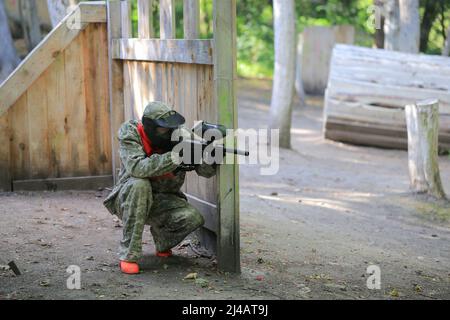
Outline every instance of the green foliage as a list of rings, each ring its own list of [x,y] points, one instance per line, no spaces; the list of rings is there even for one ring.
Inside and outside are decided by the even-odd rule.
[[[274,45],[273,14],[272,1],[252,0],[239,0],[237,4],[237,19],[238,25],[237,29],[238,35],[237,45],[238,51],[238,75],[246,77],[271,77],[273,72],[274,54]],[[297,19],[297,31],[300,32],[307,26],[329,26],[339,24],[349,24],[354,25],[357,31],[357,43],[361,45],[371,45],[372,40],[366,25],[369,15],[367,9],[372,2],[368,0],[295,0]]]
[[[273,71],[274,55],[273,9],[271,5],[266,1],[255,1],[243,0],[237,2],[237,35],[238,33],[237,43],[238,75],[246,77],[270,77]]]
[[[243,77],[260,78],[272,78],[274,61],[274,44],[273,9],[272,0],[237,0],[237,43],[238,75]],[[297,32],[302,32],[306,26],[330,26],[342,24],[349,24],[354,26],[356,31],[356,37],[355,41],[357,45],[369,47],[373,46],[375,30],[367,24],[372,13],[370,9],[373,4],[373,0],[295,0],[297,19]],[[448,28],[450,17],[450,0],[440,0],[444,5],[441,10],[445,15],[443,20],[441,13],[436,19],[430,33],[427,53],[440,54],[444,41],[445,35],[444,31]],[[213,0],[200,0],[200,38],[207,39],[213,36],[212,16],[213,6]],[[176,38],[183,38],[183,0],[175,0],[176,8]],[[153,24],[155,37],[159,37],[159,1],[153,1]],[[133,35],[137,36],[137,0],[133,0],[132,20],[133,24]],[[421,0],[422,8],[425,0]]]

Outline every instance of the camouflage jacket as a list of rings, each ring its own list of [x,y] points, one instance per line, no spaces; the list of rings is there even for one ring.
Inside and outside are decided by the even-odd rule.
[[[149,178],[150,179],[153,192],[160,193],[176,193],[185,198],[180,189],[184,183],[186,173],[181,171],[176,173],[174,178],[154,180],[150,178],[159,176],[172,172],[179,166],[172,161],[171,153],[157,154],[155,153],[148,157],[144,150],[140,136],[137,130],[138,121],[134,120],[130,120],[121,126],[118,133],[119,145],[119,151],[121,163],[121,169],[119,174],[118,181],[112,191],[104,201],[104,205],[112,214],[116,214],[114,202],[116,197],[125,183],[130,177],[141,178]],[[215,167],[206,164],[202,164],[197,167],[196,171],[198,175],[209,178],[215,175]]]

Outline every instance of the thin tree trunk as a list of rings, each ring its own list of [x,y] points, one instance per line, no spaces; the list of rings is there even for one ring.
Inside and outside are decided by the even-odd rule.
[[[19,64],[20,60],[17,54],[8,24],[8,20],[6,14],[5,6],[3,1],[0,1],[0,47],[2,51],[0,55],[0,83],[13,71],[18,64]]]
[[[400,26],[399,47],[399,51],[403,52],[414,53],[419,53],[420,39],[420,19],[419,4],[419,0],[399,0],[400,16]]]
[[[447,31],[447,34],[445,43],[444,47],[442,51],[442,55],[445,56],[449,56],[450,54],[450,26]]]
[[[80,1],[76,0],[47,0],[47,2],[49,13],[53,28],[69,13],[68,10],[71,6],[74,6]]]
[[[428,41],[430,32],[432,28],[433,24],[437,17],[439,12],[439,5],[438,1],[434,0],[425,0],[424,8],[424,12],[422,20],[420,30],[421,28],[420,39],[420,52],[426,52],[428,48]]]
[[[39,18],[37,13],[37,9],[36,0],[20,0],[19,7],[24,35],[27,45],[29,52],[41,41],[42,37],[40,27],[40,23]]]
[[[385,8],[385,22],[384,27],[385,39],[384,48],[387,50],[393,50],[398,51],[399,47],[400,23],[400,17],[399,0],[385,0],[384,4]]]
[[[414,192],[421,193],[426,193],[431,195],[438,199],[442,199],[446,197],[442,186],[439,169],[438,156],[439,111],[439,102],[436,100],[426,100],[405,107],[405,113],[407,125],[408,137],[408,161],[410,176],[411,187]]]
[[[376,48],[383,49],[384,47],[385,37],[384,30],[385,18],[384,14],[381,14],[380,17],[381,21],[380,22],[380,28],[376,28],[375,31],[375,44]],[[382,0],[374,0],[374,4],[380,12],[383,12],[384,1]]]
[[[279,129],[280,147],[287,148],[291,148],[290,135],[295,76],[296,66],[295,62],[296,58],[296,42],[295,11],[294,0],[273,0],[274,14],[275,52],[275,64],[271,105],[270,114],[270,129]]]
[[[304,89],[302,75],[302,56],[303,42],[301,33],[298,37],[297,49],[296,66],[295,88],[298,97],[300,102],[300,106],[302,107],[306,106],[306,95]]]

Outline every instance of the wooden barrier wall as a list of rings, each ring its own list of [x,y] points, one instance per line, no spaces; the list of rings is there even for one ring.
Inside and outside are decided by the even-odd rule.
[[[235,21],[236,7],[235,0],[215,0],[213,16],[214,26],[214,39],[199,39],[199,0],[183,0],[184,39],[176,39],[175,0],[159,0],[160,16],[160,36],[156,39],[153,30],[152,0],[137,0],[138,14],[138,37],[134,38],[131,30],[130,1],[109,1],[109,8],[111,60],[111,109],[113,113],[113,134],[115,135],[122,122],[131,119],[141,119],[144,108],[151,101],[159,100],[165,102],[184,115],[187,121],[186,126],[193,127],[194,121],[203,120],[222,124],[229,128],[235,128],[237,124],[236,102],[234,88],[236,73],[236,26]],[[239,252],[239,208],[238,165],[222,165],[218,171],[217,177],[206,179],[198,176],[194,173],[188,173],[183,189],[192,204],[201,211],[205,219],[205,227],[200,234],[203,246],[217,252],[219,267],[228,271],[240,271]],[[120,163],[117,153],[114,157],[114,172],[117,173]]]
[[[442,149],[450,150],[450,84],[448,80],[450,75],[450,58],[438,56],[410,54],[378,49],[374,49],[345,45],[337,45],[333,52],[330,76],[325,97],[324,120],[324,136],[329,139],[357,144],[390,148],[407,149],[407,134],[404,107],[409,104],[413,104],[420,100],[431,99],[438,99],[440,103],[439,110],[439,144]]]
[[[112,185],[112,174],[108,73],[108,43],[106,23],[106,8],[104,4],[82,4],[81,13],[90,12],[84,17],[92,22],[82,21],[81,29],[70,29],[64,22],[59,26],[38,46],[0,87],[0,95],[2,102],[0,109],[0,190],[20,189],[56,189],[61,182],[65,187],[80,188],[102,184]],[[72,185],[69,178],[86,177],[85,181],[75,179]]]

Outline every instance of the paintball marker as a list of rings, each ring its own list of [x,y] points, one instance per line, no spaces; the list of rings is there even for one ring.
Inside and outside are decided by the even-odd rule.
[[[203,121],[196,124],[192,130],[192,134],[190,139],[185,137],[180,137],[180,144],[181,148],[180,155],[183,159],[181,167],[185,171],[190,171],[195,169],[195,166],[203,162],[203,155],[215,160],[217,155],[219,159],[223,159],[226,153],[238,155],[249,156],[249,152],[226,147],[222,144],[216,144],[215,141],[222,139],[227,136],[227,130],[225,126],[218,124],[214,124]],[[183,157],[183,154],[186,149],[190,153],[187,157]],[[200,136],[202,139],[196,139],[195,136]],[[222,164],[215,162],[213,161],[214,164]]]

